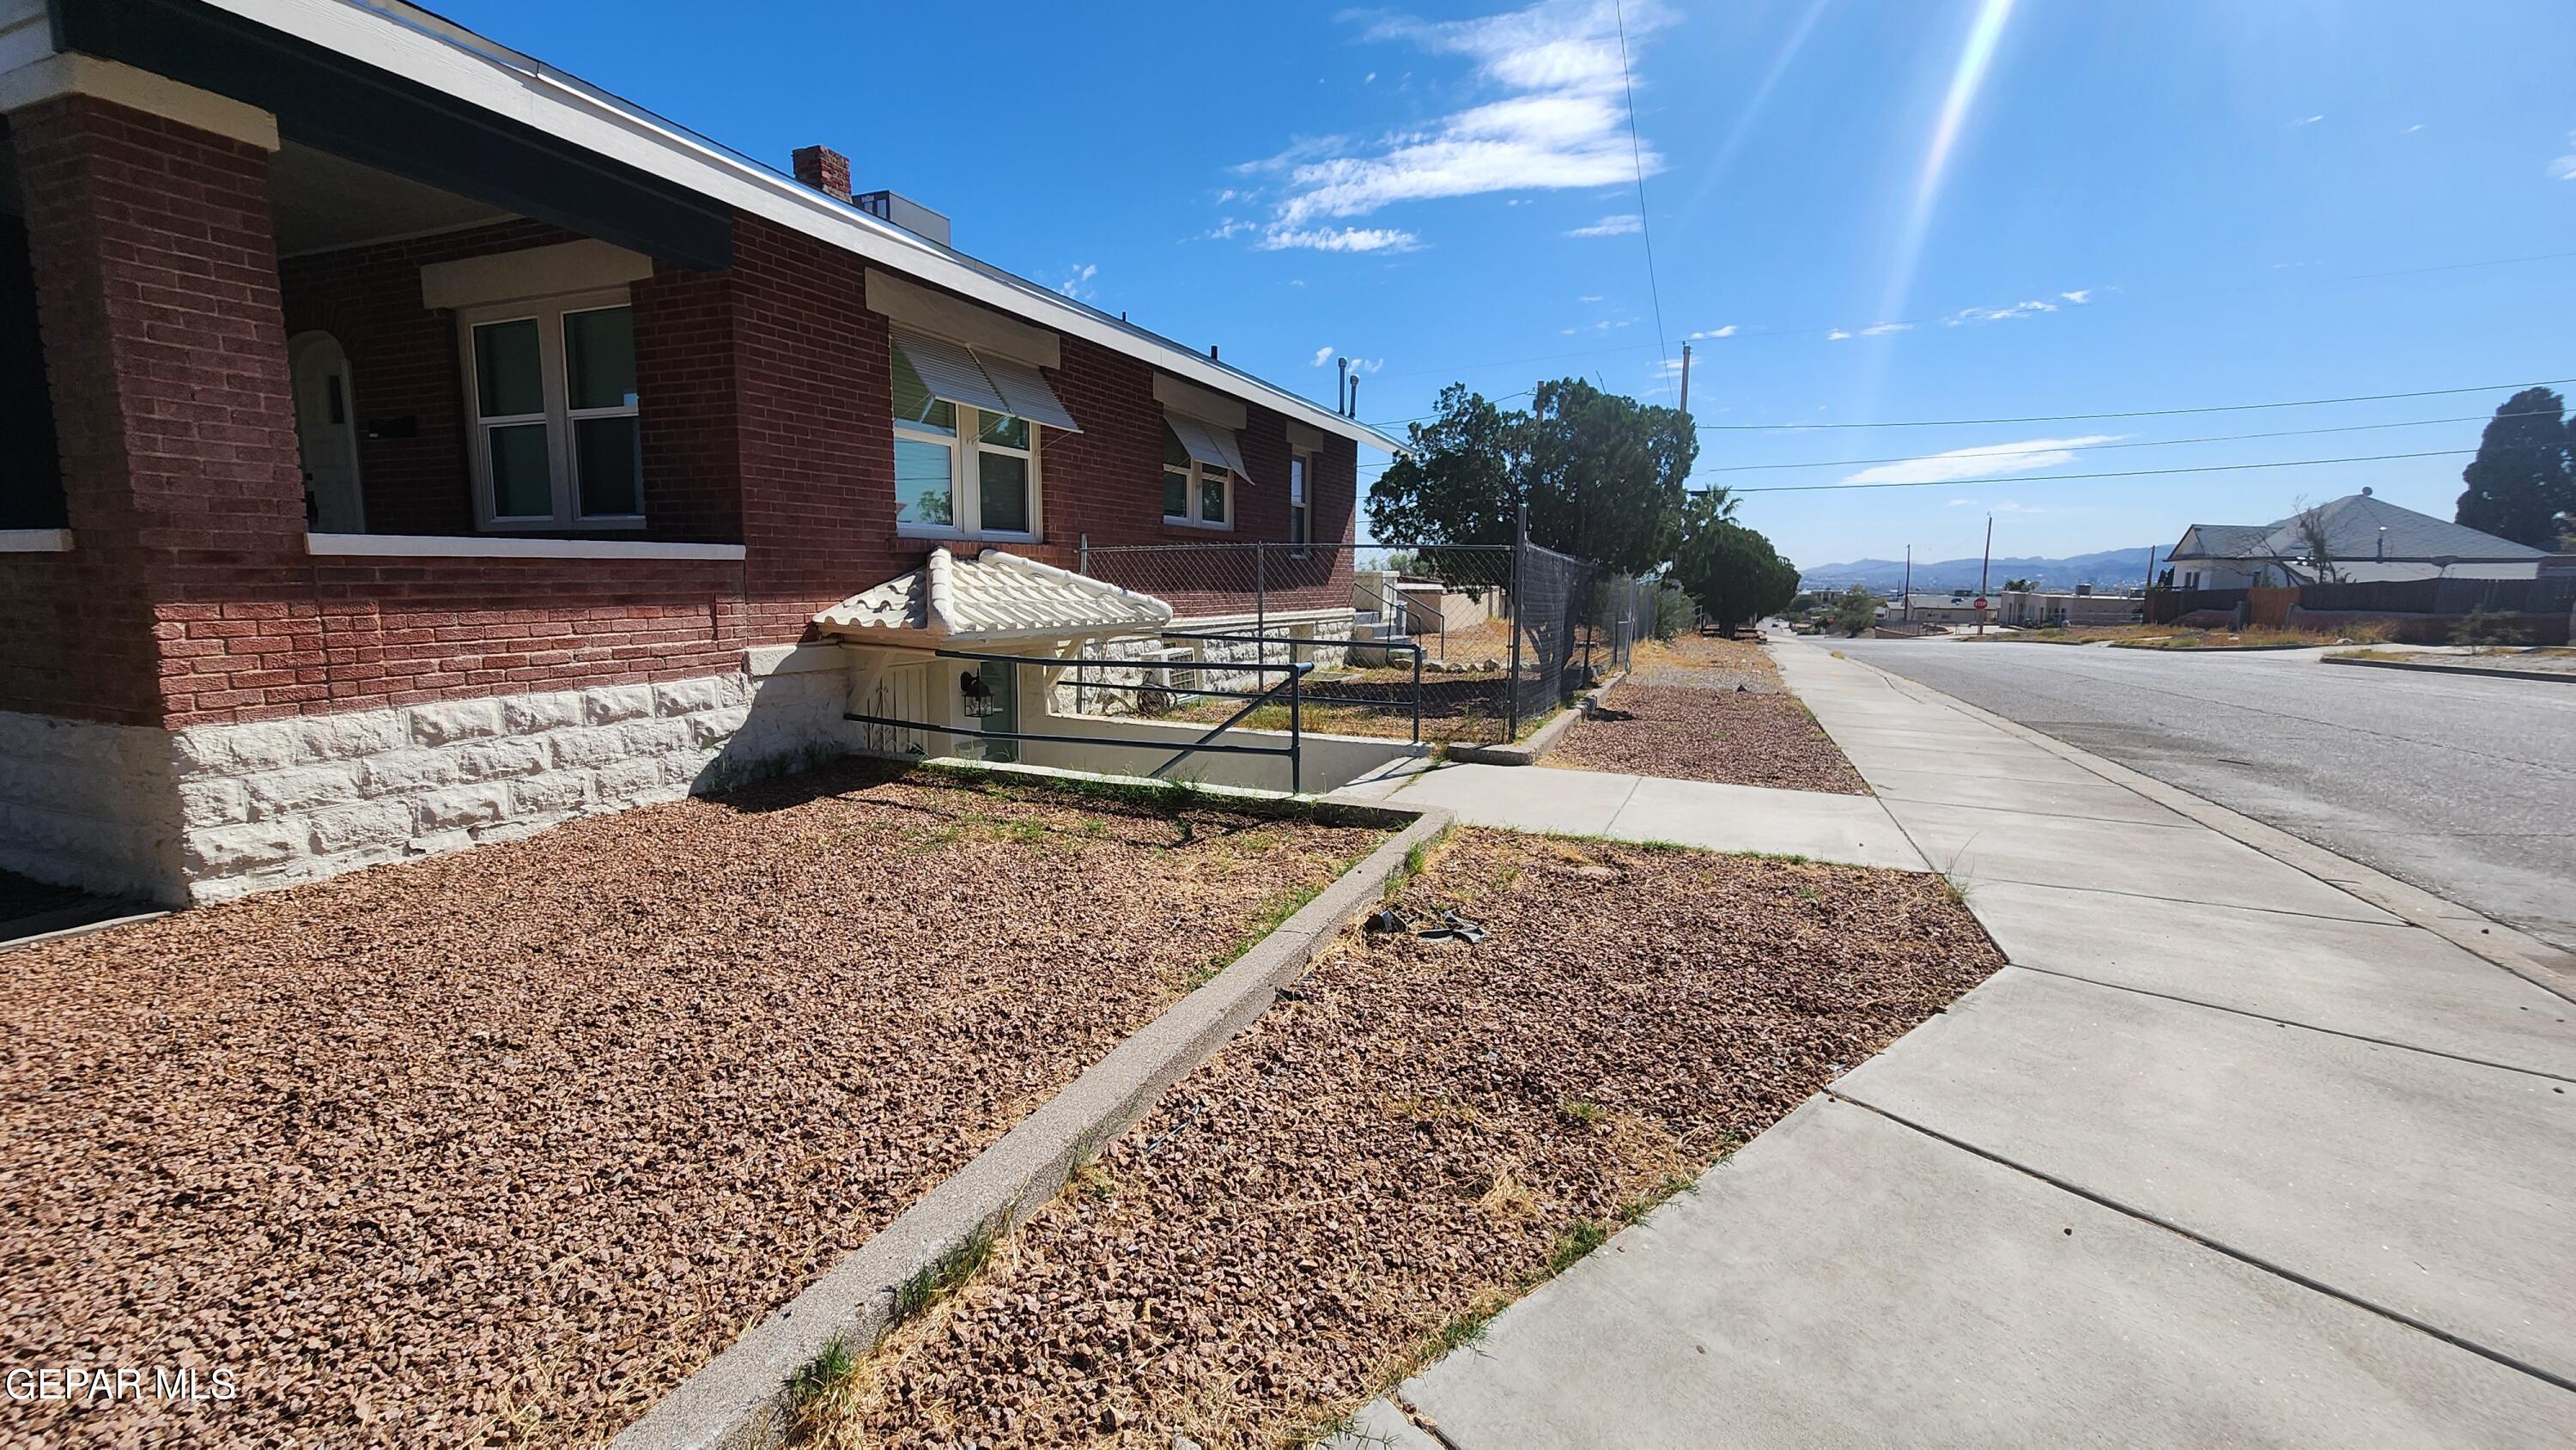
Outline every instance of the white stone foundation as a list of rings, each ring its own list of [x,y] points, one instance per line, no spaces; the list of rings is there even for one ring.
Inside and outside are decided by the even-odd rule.
[[[162,732],[0,713],[0,867],[116,893],[204,902],[534,832],[576,817],[680,798],[849,752],[855,741],[843,717],[847,670],[836,648],[752,650],[743,671],[676,681],[450,701]]]
[[[1258,690],[1281,681],[1277,671],[1228,671],[1187,665],[1311,662],[1321,671],[1343,667],[1354,628],[1354,610],[1342,609],[1270,615],[1258,624],[1253,616],[1176,619],[1169,627],[1175,636],[1191,634],[1264,635],[1273,640],[1314,641],[1314,648],[1267,646],[1248,640],[1195,640],[1179,637],[1127,636],[1102,640],[1086,647],[1081,659],[1065,672],[1054,693],[1057,713],[1104,716],[1138,713],[1139,690],[1085,687],[1091,684],[1194,688],[1233,691]]]

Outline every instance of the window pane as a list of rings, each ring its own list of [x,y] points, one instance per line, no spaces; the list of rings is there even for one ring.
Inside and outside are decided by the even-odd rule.
[[[1226,480],[1224,475],[1202,474],[1200,486],[1200,517],[1204,522],[1221,523],[1226,520]]]
[[[956,426],[955,407],[952,403],[934,398],[898,344],[892,348],[894,417],[899,420],[953,433]]]
[[[1026,419],[987,411],[979,413],[979,438],[984,442],[1022,450],[1030,448],[1029,436],[1030,426]]]
[[[1301,505],[1305,502],[1307,465],[1305,455],[1292,453],[1289,474],[1290,487],[1289,496],[1292,506]]]
[[[578,410],[635,406],[636,379],[635,350],[631,308],[622,307],[568,313],[563,316],[570,408]]]
[[[490,428],[486,432],[495,517],[551,517],[554,512],[547,426],[540,423]]]
[[[1186,471],[1192,466],[1193,460],[1185,447],[1180,442],[1167,422],[1164,426],[1164,462],[1166,466]]]
[[[634,417],[581,418],[573,422],[575,455],[581,514],[587,516],[624,516],[641,514],[639,423]]]
[[[532,318],[474,327],[475,361],[479,414],[485,418],[532,415],[545,411],[539,326]]]
[[[1166,518],[1186,519],[1189,515],[1190,475],[1186,472],[1166,471],[1163,475],[1163,513]]]
[[[1030,528],[1029,495],[1029,460],[1014,455],[985,452],[978,456],[980,487],[981,529],[987,531],[1029,532]]]
[[[895,442],[895,489],[899,523],[946,527],[953,524],[951,489],[951,446],[897,435]]]
[[[1305,505],[1299,504],[1291,506],[1290,523],[1290,542],[1302,545],[1310,542],[1310,524],[1308,511]]]

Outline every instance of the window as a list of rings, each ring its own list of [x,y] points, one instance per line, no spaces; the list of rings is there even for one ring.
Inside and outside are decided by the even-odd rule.
[[[462,311],[471,417],[472,463],[480,521],[484,527],[594,526],[635,527],[643,523],[639,409],[632,310],[622,292]]]
[[[1164,519],[1168,523],[1217,528],[1230,528],[1233,473],[1223,465],[1195,460],[1166,420],[1163,473]]]
[[[934,395],[902,345],[893,349],[895,485],[898,531],[1037,537],[1040,531],[1037,426],[1025,417],[962,405]]]
[[[1311,455],[1301,451],[1291,453],[1289,472],[1289,521],[1288,542],[1294,547],[1293,556],[1302,557],[1311,541],[1311,518],[1309,494]]]

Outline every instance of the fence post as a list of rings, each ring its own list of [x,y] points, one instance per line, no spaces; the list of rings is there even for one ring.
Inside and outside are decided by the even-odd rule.
[[[1519,691],[1522,650],[1522,632],[1527,622],[1528,603],[1519,587],[1523,578],[1524,554],[1528,545],[1526,506],[1525,502],[1516,509],[1515,537],[1510,568],[1512,617],[1510,668],[1507,680],[1507,731],[1505,745],[1517,740],[1520,708]]]
[[[1291,740],[1290,753],[1291,795],[1302,793],[1302,683],[1303,671],[1297,666],[1292,648],[1289,661],[1290,677]]]
[[[1257,542],[1252,545],[1255,552],[1255,577],[1256,617],[1254,633],[1259,641],[1256,645],[1257,662],[1267,664],[1266,601],[1266,543]]]

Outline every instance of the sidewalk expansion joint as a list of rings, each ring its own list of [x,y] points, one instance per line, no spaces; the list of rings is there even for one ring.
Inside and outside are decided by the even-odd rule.
[[[2277,1263],[2206,1236],[2184,1226],[1846,1094],[1829,1085],[1821,1091],[1830,1099],[1862,1110],[2004,1168],[2019,1173],[2104,1208],[2158,1228],[2255,1269],[2404,1326],[2563,1390],[2576,1392],[2576,1381],[2466,1338],[2411,1315],[2374,1302]]]
[[[2559,1082],[2576,1083],[2575,1076],[2438,1049],[2359,1032],[2336,1029],[2262,1012],[2119,982],[2106,981],[2071,970],[2039,966],[2008,959],[2008,966],[2108,990],[2120,991],[2343,1039]]]

